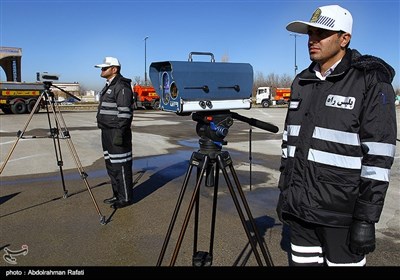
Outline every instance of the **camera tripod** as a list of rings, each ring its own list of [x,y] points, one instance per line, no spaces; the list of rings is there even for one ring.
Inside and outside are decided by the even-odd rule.
[[[196,182],[176,245],[170,262],[170,266],[174,266],[194,207],[195,207],[194,222],[193,255],[192,266],[212,266],[214,238],[219,181],[219,173],[222,172],[243,226],[259,267],[264,265],[257,249],[257,243],[261,250],[266,266],[273,266],[272,259],[267,249],[260,236],[248,205],[237,175],[233,166],[229,152],[221,150],[222,145],[216,145],[216,141],[204,136],[206,134],[215,140],[222,140],[224,136],[228,133],[228,128],[232,123],[232,119],[230,116],[222,115],[222,119],[217,128],[212,128],[207,124],[201,121],[202,115],[193,115],[193,118],[198,121],[197,132],[201,137],[199,141],[200,150],[192,153],[188,168],[184,180],[163,245],[157,264],[157,267],[161,265],[174,227],[193,168],[197,166],[197,173]],[[200,187],[205,174],[207,187],[214,187],[209,252],[197,251],[198,232]],[[228,173],[227,168],[229,169],[235,183],[239,197],[237,195]],[[244,208],[250,223],[246,222],[244,213],[242,209],[242,204]]]
[[[44,82],[44,89],[41,93],[36,102],[22,130],[17,132],[17,138],[10,150],[3,164],[0,169],[0,174],[2,173],[5,167],[17,145],[20,139],[24,138],[25,139],[30,137],[24,137],[25,132],[29,124],[33,117],[34,113],[38,111],[40,105],[43,101],[46,110],[50,136],[47,136],[52,138],[55,151],[56,159],[61,178],[63,191],[63,198],[68,198],[68,191],[66,190],[63,169],[63,161],[60,142],[60,139],[65,139],[72,156],[74,160],[79,173],[85,184],[95,206],[97,212],[100,217],[100,223],[105,225],[105,216],[102,215],[87,180],[88,175],[84,170],[75,148],[72,141],[64,119],[62,115],[59,107],[55,100],[54,95],[50,87],[52,86],[57,88],[78,100],[79,99],[68,92],[54,85],[50,82]],[[54,118],[53,123],[50,116],[51,112]],[[33,136],[29,138],[40,138],[42,137]]]

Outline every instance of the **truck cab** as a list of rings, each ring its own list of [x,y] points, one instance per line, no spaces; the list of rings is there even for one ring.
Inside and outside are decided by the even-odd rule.
[[[272,92],[271,87],[258,87],[256,93],[256,104],[260,104],[263,106],[261,107],[268,108],[272,103]]]
[[[160,98],[156,92],[155,88],[151,86],[147,86],[143,85],[135,84],[132,88],[134,96],[134,109],[140,108],[151,109],[159,109],[160,103]]]

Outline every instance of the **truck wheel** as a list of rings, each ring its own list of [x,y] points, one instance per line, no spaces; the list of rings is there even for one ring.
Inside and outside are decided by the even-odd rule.
[[[22,100],[18,100],[12,105],[11,106],[11,111],[15,114],[22,114],[26,112],[27,108],[27,107],[24,101]]]
[[[270,105],[268,100],[263,100],[262,103],[262,107],[264,108],[268,108],[269,106]]]
[[[28,113],[31,113],[37,101],[38,100],[31,100],[28,102],[27,109]],[[38,107],[36,109],[35,113],[37,113],[40,109],[40,105],[38,105]]]
[[[153,109],[158,110],[160,110],[160,101],[158,100],[156,101],[155,101],[153,105]]]

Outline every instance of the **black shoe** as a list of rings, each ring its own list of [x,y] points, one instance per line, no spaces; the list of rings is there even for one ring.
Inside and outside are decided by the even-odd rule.
[[[132,204],[130,201],[122,201],[118,200],[114,202],[110,207],[116,209],[123,208]]]
[[[105,199],[103,202],[107,204],[112,204],[118,200],[117,197],[110,197],[112,198]]]

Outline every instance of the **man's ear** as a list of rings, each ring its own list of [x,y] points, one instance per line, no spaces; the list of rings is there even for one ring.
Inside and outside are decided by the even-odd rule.
[[[341,43],[341,47],[344,48],[348,45],[351,39],[351,34],[349,33],[344,33],[343,35],[342,33]]]

